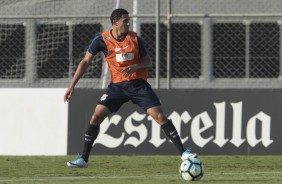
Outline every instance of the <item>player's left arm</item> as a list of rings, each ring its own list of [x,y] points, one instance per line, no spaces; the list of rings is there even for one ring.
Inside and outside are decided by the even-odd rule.
[[[152,66],[151,58],[150,57],[145,48],[143,40],[139,37],[138,38],[139,49],[140,55],[140,62],[138,64],[132,65],[125,67],[124,67],[122,71],[124,76],[127,77],[129,76],[133,73],[139,69],[146,68],[151,68]]]

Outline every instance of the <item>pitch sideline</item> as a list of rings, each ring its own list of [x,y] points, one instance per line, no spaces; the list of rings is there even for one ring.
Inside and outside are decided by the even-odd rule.
[[[132,176],[79,176],[75,177],[71,176],[65,176],[59,177],[61,176],[55,177],[57,176],[51,177],[0,177],[0,182],[11,182],[30,181],[35,181],[54,180],[67,180],[78,179],[76,180],[83,179],[128,179],[132,178],[147,179],[157,178],[166,177],[174,177],[179,176],[176,174],[174,175],[160,175]],[[246,174],[244,175],[261,174],[282,174],[282,172],[245,172],[247,173],[235,172],[237,173],[232,172],[233,173],[207,173],[204,175],[234,175],[241,174],[239,175]]]

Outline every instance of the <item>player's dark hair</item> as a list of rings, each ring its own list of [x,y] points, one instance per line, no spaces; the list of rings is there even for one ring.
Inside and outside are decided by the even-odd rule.
[[[120,8],[116,9],[111,13],[111,15],[110,19],[113,26],[113,22],[114,20],[118,20],[123,16],[121,15],[125,15],[129,14],[127,10]]]

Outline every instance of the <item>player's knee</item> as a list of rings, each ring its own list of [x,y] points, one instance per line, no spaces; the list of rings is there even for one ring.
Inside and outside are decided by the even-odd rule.
[[[97,114],[94,113],[91,118],[90,123],[90,124],[95,125],[100,125],[104,119],[101,115]]]
[[[158,121],[161,125],[162,124],[166,123],[168,119],[167,118],[163,113],[158,113],[157,118],[157,123]]]

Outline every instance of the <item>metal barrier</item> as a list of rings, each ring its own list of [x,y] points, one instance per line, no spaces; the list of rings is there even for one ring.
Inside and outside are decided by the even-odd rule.
[[[281,22],[282,14],[247,14],[239,13],[221,14],[183,13],[186,7],[181,7],[181,3],[186,5],[185,1],[177,2],[167,0],[163,8],[161,4],[160,27],[156,27],[156,14],[145,11],[146,7],[151,10],[155,5],[155,1],[140,2],[139,9],[145,10],[132,15],[134,20],[133,25],[136,21],[140,27],[140,34],[144,40],[154,66],[149,73],[149,82],[156,88],[206,88],[281,88],[281,58],[282,48],[281,44],[282,32]],[[107,1],[97,0],[97,7],[94,2],[87,1],[83,6],[76,1],[54,1],[38,2],[31,0],[27,1],[17,1],[13,5],[7,1],[3,1],[1,5],[0,22],[0,87],[67,87],[91,40],[99,33],[110,28],[109,16],[104,12],[109,12],[118,5],[113,3],[112,7],[106,6]],[[77,87],[90,88],[104,88],[109,81],[109,75],[103,54],[98,54],[87,72],[79,82]],[[120,7],[127,8],[131,11],[134,1],[116,1]],[[21,12],[13,12],[18,6],[30,8]],[[86,14],[80,14],[82,8],[87,9]],[[70,6],[69,12],[65,6]],[[91,8],[96,11],[91,13]]]

